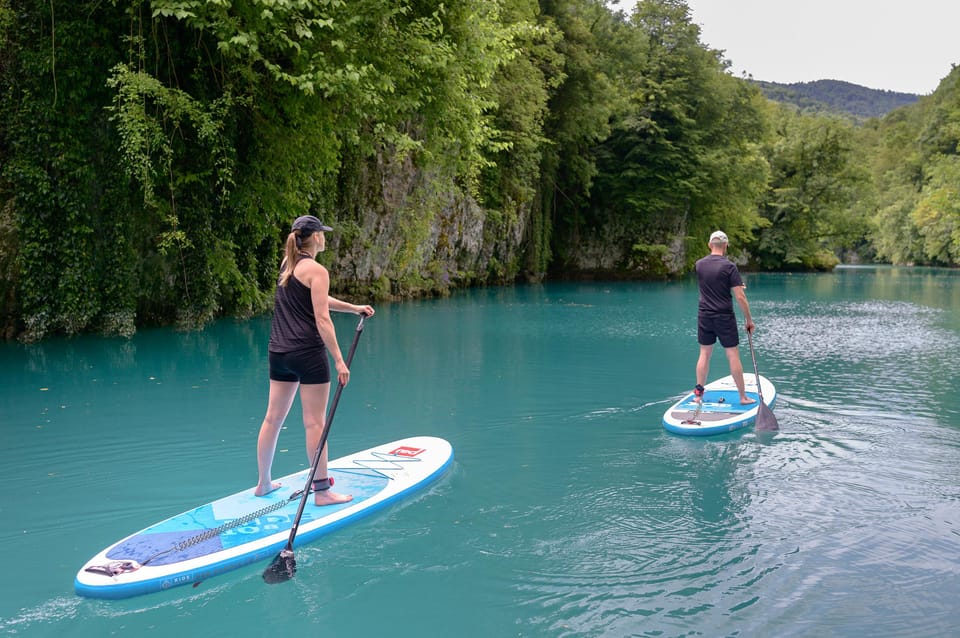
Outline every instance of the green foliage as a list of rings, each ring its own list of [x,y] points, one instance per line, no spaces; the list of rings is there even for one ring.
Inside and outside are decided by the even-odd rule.
[[[173,202],[168,208],[166,222],[171,229],[162,234],[160,244],[162,250],[189,243],[183,233],[175,230],[177,224],[174,182],[189,184],[200,180],[207,182],[203,175],[177,175],[173,168],[185,159],[176,157],[177,152],[198,150],[182,143],[190,139],[205,153],[212,156],[212,164],[208,169],[214,174],[210,181],[218,187],[220,199],[227,200],[234,181],[230,151],[224,145],[225,120],[234,106],[234,101],[228,93],[206,105],[194,100],[185,91],[165,86],[155,78],[128,65],[117,65],[106,83],[116,91],[113,104],[109,109],[121,140],[121,149],[127,174],[139,183],[143,191],[145,205],[152,208],[163,208],[167,199]],[[178,141],[184,149],[176,149]]]
[[[670,246],[663,244],[655,244],[635,243],[631,248],[631,255],[632,261],[635,267],[643,271],[651,278],[668,278],[671,274],[667,268],[670,258]]]
[[[960,153],[960,67],[955,67],[933,94],[922,98],[918,103],[890,114],[878,123],[872,148],[874,177],[878,188],[878,205],[870,238],[879,258],[898,263],[941,265],[960,265],[957,241],[958,209],[957,158]]]
[[[539,251],[530,267],[533,272],[545,272],[547,264],[563,271],[576,247],[576,239],[584,225],[590,221],[594,208],[589,199],[600,171],[597,147],[611,134],[611,122],[622,116],[628,108],[629,97],[636,84],[639,65],[645,61],[647,36],[612,14],[600,2],[579,2],[575,0],[556,0],[542,3],[544,25],[561,33],[563,38],[556,45],[557,57],[545,58],[544,72],[549,81],[549,109],[544,128],[548,142],[542,148],[541,206],[534,222],[533,236],[538,243]]]
[[[631,236],[637,267],[656,275],[665,267],[655,260],[667,255],[666,247],[674,237],[690,237],[689,263],[698,256],[709,230],[722,225],[732,237],[748,238],[753,227],[759,225],[756,203],[766,181],[766,164],[759,147],[766,127],[755,90],[726,74],[719,52],[705,48],[699,41],[699,28],[690,21],[689,8],[678,0],[658,0],[639,3],[631,21],[646,35],[647,48],[627,113],[619,118],[612,133],[600,148],[598,185],[591,202],[595,216],[620,218]]]
[[[832,267],[836,260],[825,256],[832,254],[831,240],[836,240],[838,226],[845,226],[858,194],[857,186],[868,177],[855,160],[853,127],[845,121],[831,117],[803,115],[781,106],[774,111],[774,133],[765,149],[771,170],[771,180],[761,208],[766,223],[759,233],[759,240],[753,251],[753,257],[760,266],[768,269],[784,267],[815,268]]]
[[[16,19],[16,15],[10,4],[11,0],[0,0],[0,52],[2,52],[0,62],[3,66],[10,64],[12,60],[8,58],[13,51],[13,41],[12,34]]]
[[[912,212],[913,221],[923,241],[923,249],[926,256],[932,263],[952,265],[960,263],[960,154],[943,154],[934,158],[927,167],[928,178],[920,198]]]
[[[101,256],[123,254],[124,242],[99,231],[125,213],[106,207],[127,184],[109,177],[115,159],[113,139],[97,106],[107,96],[103,75],[94,70],[116,52],[104,42],[116,16],[104,15],[99,22],[91,18],[87,3],[47,2],[22,2],[16,23],[3,22],[4,54],[0,77],[2,87],[0,147],[2,170],[0,197],[12,215],[16,238],[14,291],[4,296],[5,314],[12,312],[16,318],[8,328],[23,331],[24,340],[38,339],[55,330],[72,334],[98,326],[116,308],[107,294],[108,288],[122,297],[131,284],[124,267],[108,273],[101,266]],[[86,56],[69,54],[84,49]]]
[[[548,223],[538,202],[543,150],[549,143],[544,133],[550,91],[561,85],[564,76],[558,71],[563,59],[557,48],[563,37],[550,20],[538,22],[539,5],[531,0],[515,0],[504,4],[502,15],[511,32],[513,46],[525,53],[511,58],[498,69],[491,82],[491,101],[497,105],[491,123],[498,134],[495,146],[491,146],[481,177],[480,200],[487,210],[487,234],[492,240],[495,235],[510,235],[510,229],[521,223],[524,211],[532,211],[531,228],[528,235],[527,252],[528,276],[535,279],[545,272],[549,256],[549,232],[544,230]],[[509,267],[495,258],[489,269],[491,278],[499,281],[508,280],[517,275],[517,267]]]
[[[238,249],[231,241],[236,231],[237,220],[228,207],[235,181],[233,139],[226,133],[241,102],[228,92],[206,102],[197,101],[184,90],[164,85],[155,77],[137,69],[133,62],[115,66],[107,83],[115,92],[112,106],[107,109],[119,135],[123,170],[142,189],[144,211],[156,217],[141,216],[141,222],[154,233],[155,243],[142,246],[143,252],[154,253],[155,259],[144,263],[149,278],[164,282],[159,291],[160,303],[175,306],[175,320],[183,328],[199,327],[216,317],[225,305],[236,314],[248,314],[266,308],[267,298],[257,287],[257,280],[242,277],[231,249]],[[132,49],[134,62],[145,55],[142,49]]]
[[[29,44],[11,58],[18,66],[3,77],[21,83],[4,102],[5,148],[24,148],[4,161],[4,210],[14,210],[17,257],[16,299],[4,307],[20,306],[29,339],[60,330],[72,333],[93,327],[129,335],[135,322],[175,322],[186,328],[201,326],[220,314],[248,315],[268,308],[283,230],[295,215],[313,211],[348,228],[352,222],[339,185],[352,182],[347,170],[366,171],[369,161],[397,167],[409,156],[454,189],[474,190],[480,171],[505,146],[490,119],[493,74],[516,53],[511,40],[527,26],[500,24],[498,5],[485,2],[423,3],[258,0],[248,3],[181,1],[51,4],[37,0],[25,9],[38,19],[15,31],[13,41]],[[72,99],[99,119],[107,143],[102,166],[85,162],[82,119],[59,118],[61,108]],[[421,210],[413,209],[400,254],[423,256],[431,222],[445,197],[436,197]],[[75,67],[97,91],[59,93],[56,79]],[[114,47],[100,47],[99,74],[84,67],[83,46],[110,41]],[[49,154],[61,136],[77,152]],[[57,47],[67,47],[71,66],[57,66]],[[94,192],[102,205],[118,206],[107,214],[91,207]],[[6,13],[0,10],[0,34],[8,41]],[[360,161],[343,165],[345,148]],[[55,256],[72,257],[67,267],[57,266]],[[114,250],[97,248],[109,240]],[[84,293],[96,288],[104,297]]]

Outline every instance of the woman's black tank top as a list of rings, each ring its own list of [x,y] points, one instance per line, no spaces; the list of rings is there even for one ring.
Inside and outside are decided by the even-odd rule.
[[[323,347],[323,342],[318,331],[311,296],[311,290],[291,274],[285,286],[277,285],[275,296],[275,305],[268,348],[272,352],[289,352],[310,348]],[[297,259],[310,259],[306,255]]]

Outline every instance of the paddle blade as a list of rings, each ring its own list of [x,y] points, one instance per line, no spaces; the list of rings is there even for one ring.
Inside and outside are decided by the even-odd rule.
[[[263,580],[269,584],[277,584],[291,579],[296,574],[296,563],[293,550],[288,549],[283,549],[263,573]]]
[[[761,431],[775,431],[779,430],[779,425],[775,415],[768,405],[762,402],[761,403],[758,410],[756,422],[756,430]]]

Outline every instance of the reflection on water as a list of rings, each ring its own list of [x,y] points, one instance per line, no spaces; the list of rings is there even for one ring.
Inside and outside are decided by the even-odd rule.
[[[953,387],[960,356],[960,279],[948,271],[863,268],[813,275],[747,275],[758,330],[754,339],[759,369],[777,384],[779,434],[761,437],[750,430],[706,439],[671,436],[660,427],[661,413],[690,385],[696,356],[694,283],[572,284],[477,290],[450,298],[383,306],[365,328],[331,439],[333,456],[404,436],[430,433],[452,441],[457,459],[449,475],[418,497],[298,551],[298,575],[291,583],[266,588],[256,565],[189,589],[119,602],[88,601],[72,596],[72,577],[81,563],[108,542],[209,499],[253,484],[255,435],[265,406],[266,320],[221,323],[202,333],[147,331],[130,340],[71,339],[33,346],[3,345],[0,370],[7,391],[1,397],[0,559],[8,565],[31,561],[0,605],[0,631],[11,635],[97,636],[117,631],[261,635],[250,627],[270,627],[270,633],[502,636],[763,635],[790,636],[951,636],[960,619],[955,602],[960,596],[960,420]],[[297,408],[281,436],[277,473],[305,466]],[[355,326],[348,316],[337,320],[342,340]],[[722,357],[715,357],[712,378],[726,373]]]

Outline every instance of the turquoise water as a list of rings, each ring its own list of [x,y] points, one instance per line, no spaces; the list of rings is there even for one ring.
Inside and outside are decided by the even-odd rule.
[[[556,284],[470,291],[445,299],[383,305],[366,325],[330,436],[333,457],[418,433],[439,436],[452,442],[457,458],[449,474],[413,499],[296,551],[299,571],[288,584],[265,585],[259,564],[190,587],[123,601],[96,601],[73,595],[76,570],[102,547],[163,518],[255,484],[255,438],[265,408],[267,319],[220,323],[198,334],[144,329],[131,340],[74,337],[36,345],[0,344],[0,562],[7,575],[0,603],[0,634],[27,636],[195,635],[232,636],[353,635],[416,636],[954,636],[960,621],[960,413],[956,384],[960,357],[960,276],[953,271],[848,267],[829,274],[747,276],[758,329],[754,342],[759,372],[777,384],[780,433],[768,439],[747,431],[703,439],[672,436],[659,425],[663,411],[694,383],[696,290],[693,282]],[[275,476],[307,466],[297,407],[280,439]],[[341,346],[348,347],[356,320],[338,316]],[[726,375],[726,361],[717,352],[710,377]],[[753,369],[744,343],[744,366]]]

